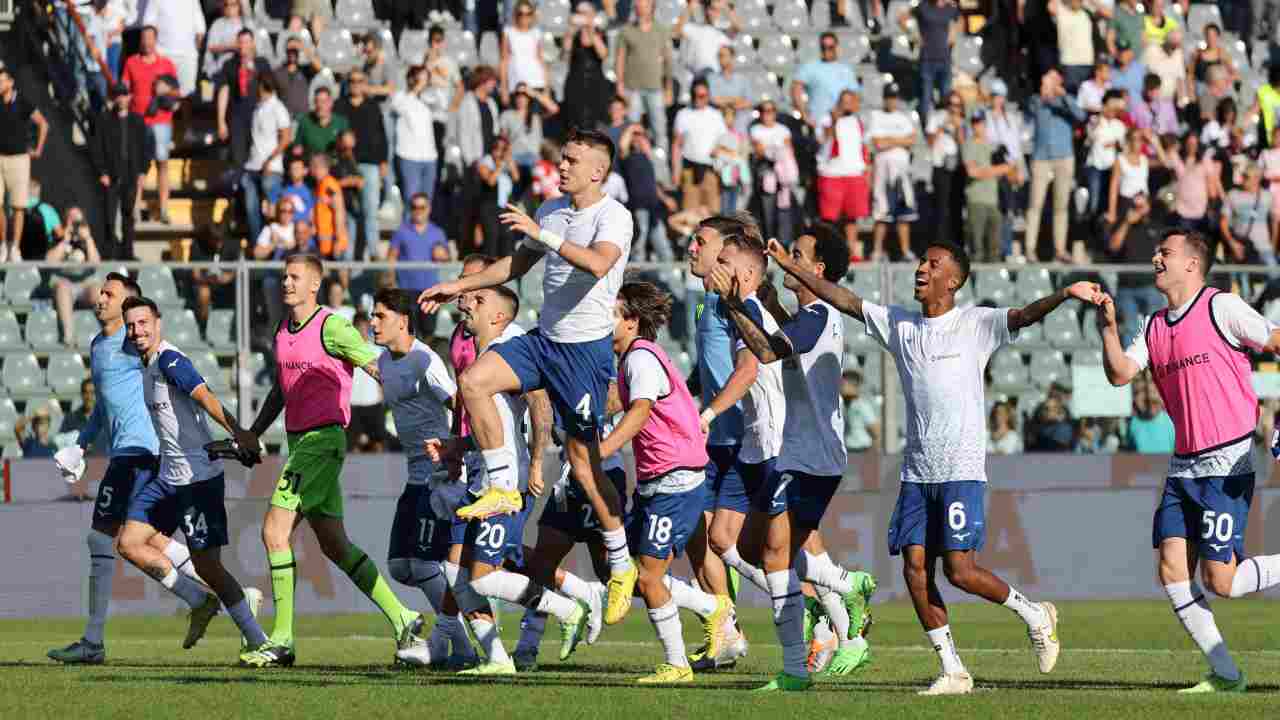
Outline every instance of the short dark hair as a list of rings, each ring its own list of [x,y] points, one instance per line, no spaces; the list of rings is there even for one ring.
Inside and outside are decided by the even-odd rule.
[[[428,31],[428,38],[429,42],[434,40],[437,37],[445,37],[445,31],[443,27],[437,24],[430,27]]]
[[[766,246],[761,230],[756,220],[749,212],[740,211],[735,213],[715,215],[706,218],[699,222],[697,229],[707,228],[716,231],[724,240],[726,244],[732,240],[745,246],[749,246],[763,251]]]
[[[693,80],[690,86],[691,93],[699,87],[701,87],[709,91],[709,83],[705,76],[699,76]]]
[[[154,317],[159,318],[163,316],[157,305],[152,299],[142,296],[130,296],[123,301],[122,310],[122,314],[126,313],[137,308],[144,307],[150,310]]]
[[[819,37],[819,43],[824,42],[829,39],[837,42],[838,45],[838,39],[835,33],[830,31],[826,31],[821,33]]]
[[[262,73],[257,76],[257,86],[260,91],[264,91],[270,94],[277,94],[277,86],[274,77],[269,73]]]
[[[11,78],[15,77],[12,71],[8,67],[8,66],[0,62],[0,75],[5,75]]]
[[[256,40],[255,33],[250,29],[246,27],[241,29],[237,34],[237,40],[241,37],[246,36],[246,35]]]
[[[511,320],[513,321],[518,317],[520,309],[520,302],[518,294],[510,288],[504,285],[497,285],[492,288],[499,296],[503,300],[510,306],[510,310]]]
[[[1153,73],[1149,73],[1144,77],[1143,84],[1143,93],[1160,89],[1162,82],[1160,76]]]
[[[481,253],[471,253],[461,258],[461,265],[476,263],[482,264],[486,268],[497,262],[497,258],[487,254]]]
[[[158,28],[152,24],[148,24],[143,26],[140,32],[144,34],[149,31],[156,35],[158,38]]]
[[[1199,231],[1180,228],[1167,228],[1162,233],[1161,242],[1175,236],[1181,236],[1189,251],[1198,256],[1202,265],[1203,275],[1207,277],[1214,261],[1213,250],[1213,245],[1208,236]]]
[[[416,312],[416,299],[411,292],[396,288],[382,288],[376,292],[374,298],[375,304],[381,304],[393,312],[409,318],[411,333],[413,326],[412,322]]]
[[[816,259],[824,264],[823,277],[831,282],[838,282],[843,279],[849,267],[850,259],[849,247],[842,234],[838,233],[833,226],[825,222],[819,222],[804,228],[795,237],[808,235],[815,238],[815,251]]]
[[[1123,90],[1113,88],[1105,91],[1103,98],[1103,103],[1104,105],[1115,99],[1124,100],[1125,94]]]
[[[570,143],[582,144],[602,151],[606,154],[611,168],[615,158],[615,146],[611,138],[606,134],[598,131],[575,127],[570,130],[565,142],[566,145]]]
[[[332,90],[326,85],[319,85],[316,89],[312,94],[313,101],[317,97],[322,94],[328,95],[332,98]]]
[[[638,331],[640,336],[650,341],[656,341],[658,330],[669,322],[672,309],[672,296],[650,282],[631,281],[622,285],[618,293],[618,300],[622,302],[621,312],[624,318],[638,320]]]
[[[969,276],[971,267],[971,260],[966,250],[961,245],[948,241],[940,240],[936,240],[929,243],[926,249],[937,247],[949,253],[958,266],[961,274],[960,288],[964,286]]]
[[[132,297],[138,297],[142,296],[142,290],[139,284],[133,279],[127,275],[117,272],[109,272],[105,278],[104,283],[114,281],[120,283],[125,289],[127,294]]]
[[[324,268],[323,263],[319,256],[312,253],[301,252],[291,254],[285,257],[284,262],[286,266],[293,264],[304,264],[317,273],[318,276],[323,277],[324,273]]]

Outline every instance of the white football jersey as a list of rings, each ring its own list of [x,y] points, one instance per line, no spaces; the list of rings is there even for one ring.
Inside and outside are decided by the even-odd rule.
[[[783,362],[759,363],[757,377],[742,400],[744,429],[739,457],[740,462],[755,464],[777,457],[781,450],[786,414],[786,397],[784,393],[782,376]],[[744,300],[748,313],[764,328],[766,335],[774,335],[779,329],[778,323],[753,293]],[[746,347],[745,342],[738,338],[735,344],[735,355]]]
[[[576,268],[556,253],[546,252],[543,286],[543,303],[539,323],[542,334],[548,339],[560,343],[588,342],[611,336],[615,324],[613,314],[617,294],[622,284],[631,246],[634,228],[631,212],[622,204],[607,195],[589,207],[574,210],[567,196],[547,201],[540,206],[535,216],[539,226],[562,237],[566,243],[587,247],[599,242],[615,244],[622,251],[619,259],[604,277],[599,279],[587,272]],[[545,252],[545,247],[533,240],[526,240],[526,247]]]
[[[457,388],[443,360],[420,340],[415,340],[409,352],[397,359],[390,351],[382,353],[377,361],[382,380],[384,400],[392,413],[401,444],[408,460],[408,485],[426,485],[436,468],[424,451],[424,440],[449,437],[450,432],[448,412],[444,404],[456,394]]]
[[[204,446],[212,441],[206,413],[190,396],[196,389],[205,384],[205,380],[196,370],[187,356],[166,341],[162,342],[142,371],[143,394],[159,444],[159,477],[169,484],[179,486],[205,481],[224,473],[221,460],[210,460]]]
[[[780,330],[790,342],[796,353],[781,361],[781,375],[786,404],[781,450],[776,463],[777,470],[792,470],[819,476],[842,476],[846,468],[847,455],[843,440],[844,422],[840,391],[843,369],[843,326],[839,311],[819,300],[805,306]]]
[[[1008,328],[1008,308],[958,307],[936,318],[925,318],[920,311],[898,306],[883,306],[863,301],[866,333],[894,357],[905,399],[906,442],[900,479],[905,482],[933,483],[955,481],[985,481],[986,442],[987,436],[984,375],[988,360],[996,350],[1016,337]]]
[[[526,417],[528,406],[523,394],[518,391],[514,393],[498,393],[494,398],[503,426],[504,442],[505,448],[517,457],[518,487],[521,492],[528,489],[530,454],[526,438]],[[512,322],[497,339],[481,350],[482,353],[512,338],[525,334],[524,330]],[[481,459],[480,467],[485,467]]]

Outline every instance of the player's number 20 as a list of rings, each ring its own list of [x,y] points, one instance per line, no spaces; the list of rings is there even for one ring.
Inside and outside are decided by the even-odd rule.
[[[1215,537],[1220,542],[1229,542],[1232,538],[1234,527],[1234,519],[1229,513],[1217,513],[1213,511],[1204,511],[1202,518],[1202,539],[1207,540]]]
[[[501,525],[493,525],[487,522],[482,522],[480,531],[477,536],[476,540],[476,544],[482,546],[486,545],[495,550],[499,549],[503,546],[505,539],[505,527]]]

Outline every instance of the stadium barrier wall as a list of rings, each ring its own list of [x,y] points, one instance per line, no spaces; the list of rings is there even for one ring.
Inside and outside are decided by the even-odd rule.
[[[1151,532],[1151,516],[1164,479],[1168,457],[1122,454],[1107,456],[1045,455],[990,457],[986,517],[987,539],[980,561],[1035,598],[1088,599],[1162,597],[1154,577]],[[84,481],[69,490],[48,460],[12,460],[9,464],[13,502],[0,506],[0,526],[7,551],[0,555],[0,617],[77,616],[85,609],[87,551],[84,539],[93,511],[92,498],[106,461],[91,457]],[[887,554],[886,529],[896,500],[900,456],[853,455],[841,489],[826,516],[822,532],[836,561],[873,570],[881,582],[877,601],[905,597],[899,562]],[[344,478],[347,532],[384,570],[390,524],[405,472],[403,455],[361,455],[348,458]],[[270,583],[260,537],[262,516],[283,460],[270,456],[251,472],[228,467],[227,484],[231,546],[223,553],[229,569],[241,582],[269,590]],[[299,570],[298,610],[304,614],[372,611],[372,606],[321,553],[310,530],[303,526],[295,536]],[[1259,484],[1245,534],[1249,554],[1280,550],[1280,477],[1266,453],[1258,453]],[[168,592],[119,559],[111,612],[133,614],[172,612],[179,604]],[[585,578],[592,574],[584,549],[578,548],[567,565]],[[765,595],[744,583],[743,604],[767,606]],[[425,606],[419,592],[396,584],[396,591],[413,607]],[[558,476],[559,460],[548,456],[545,466],[548,481]],[[970,599],[943,583],[943,593],[949,602]],[[536,540],[536,521],[526,528],[526,545]],[[688,562],[680,560],[673,571],[688,576]]]

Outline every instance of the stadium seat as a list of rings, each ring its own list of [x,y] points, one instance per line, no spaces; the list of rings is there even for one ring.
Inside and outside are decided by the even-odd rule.
[[[45,372],[40,367],[34,355],[29,353],[9,355],[5,356],[0,372],[0,377],[10,395],[14,397],[27,398],[49,394],[49,389],[45,384]]]
[[[762,36],[774,31],[773,20],[766,7],[757,3],[749,3],[745,5],[740,5],[737,10],[739,19],[744,32],[750,36]]]
[[[25,330],[26,344],[38,351],[47,351],[65,348],[60,338],[61,333],[57,317],[54,312],[45,310],[28,313],[26,317]]]
[[[225,410],[229,412],[234,416],[239,418],[238,406],[239,406],[238,398],[234,395],[229,393],[225,396],[220,396],[219,399]],[[209,420],[208,425],[212,438],[216,440],[225,439],[230,436],[223,427],[216,422]]]
[[[20,446],[15,442],[8,442],[4,444],[2,453],[0,453],[0,457],[11,459],[23,458],[23,454]]]
[[[1051,313],[1043,319],[1045,339],[1056,348],[1069,348],[1082,344],[1079,320],[1073,308],[1067,307]]]
[[[1039,388],[1046,389],[1055,382],[1070,384],[1070,371],[1062,352],[1057,350],[1035,350],[1031,356],[1030,373],[1032,382]]]
[[[32,306],[31,296],[34,291],[41,286],[42,280],[39,272],[35,267],[25,266],[12,266],[5,272],[4,285],[4,294],[6,303],[13,309],[20,312],[30,310]]]
[[[976,77],[980,75],[985,66],[982,60],[982,37],[975,35],[962,35],[955,44],[952,51],[952,61],[954,69]]]
[[[1072,353],[1071,362],[1071,366],[1103,366],[1103,351],[1096,349],[1077,349]]]
[[[862,98],[864,106],[870,109],[877,109],[883,107],[883,90],[885,86],[893,81],[893,76],[885,73],[871,72],[861,78],[863,86]]]
[[[1203,36],[1205,27],[1210,24],[1215,24],[1218,28],[1222,28],[1223,24],[1219,8],[1216,4],[1197,3],[1190,6],[1186,27],[1192,33],[1198,36]]]
[[[236,330],[234,310],[220,309],[211,311],[207,322],[205,337],[208,344],[217,351],[234,351],[236,347]]]
[[[27,346],[23,339],[23,334],[16,317],[11,310],[0,311],[0,351],[26,350]]]
[[[480,62],[486,64],[497,67],[501,61],[499,44],[497,34],[493,32],[483,32],[480,37],[478,55]]]
[[[1048,270],[1043,268],[1023,269],[1018,272],[1016,282],[1019,303],[1029,303],[1052,293],[1054,289],[1054,282]]]
[[[885,359],[885,354],[878,348],[861,356],[859,370],[863,377],[863,387],[868,391],[879,392],[883,384],[882,379]]]
[[[265,0],[253,0],[254,6],[253,24],[270,32],[280,32],[283,28],[283,22],[280,20],[269,15],[267,11]]]
[[[758,58],[752,37],[749,30],[738,35],[733,42],[733,46],[735,53],[735,64],[737,71],[744,74],[754,69],[758,62]]]
[[[989,363],[988,368],[994,385],[1004,388],[1013,388],[1024,387],[1028,385],[1028,367],[1023,363],[1022,354],[1013,348],[1005,348],[996,352],[992,357]]]
[[[73,313],[72,322],[73,334],[77,347],[87,351],[90,347],[94,338],[102,329],[92,310],[80,310]]]
[[[840,45],[840,57],[844,62],[855,65],[859,64],[867,60],[872,54],[873,50],[870,36],[864,29],[837,31],[837,38]],[[854,27],[863,28],[863,23],[857,22]],[[856,5],[851,5],[856,11]],[[814,3],[816,7],[820,3]]]
[[[1043,323],[1037,323],[1030,326],[1020,329],[1014,342],[1017,346],[1029,346],[1040,345],[1045,343]]]
[[[211,391],[218,394],[228,394],[230,390],[230,385],[227,379],[225,371],[219,366],[216,356],[211,352],[206,351],[188,352],[188,356],[196,370],[203,378]]]
[[[520,281],[521,309],[541,310],[543,304],[543,285],[544,269],[540,263],[523,276]]]
[[[175,346],[184,351],[205,347],[194,314],[191,310],[182,310],[165,314],[162,323],[164,337]]]
[[[874,348],[878,349],[878,345],[866,332],[864,324],[856,319],[842,314],[845,347],[848,352],[867,352]]]
[[[1005,306],[1014,302],[1016,290],[1012,275],[1006,268],[990,270],[975,270],[973,283],[977,297],[981,300],[988,300],[999,306]]]
[[[1245,68],[1250,67],[1250,63],[1248,53],[1248,47],[1244,41],[1230,34],[1225,34],[1222,39],[1222,45],[1235,68]]]
[[[255,43],[255,47],[257,54],[267,60],[267,62],[273,66],[277,65],[277,59],[285,57],[286,42],[283,38],[278,46],[273,46],[270,33],[265,28],[259,27],[254,30]]]
[[[914,300],[915,274],[915,267],[899,264],[891,266],[890,281],[891,297],[885,300],[889,303],[910,306]]]
[[[774,7],[772,15],[775,26],[784,33],[796,33],[806,31],[809,27],[808,7],[803,0],[779,0]]]
[[[425,30],[406,30],[401,33],[398,50],[398,57],[403,61],[411,59],[420,59],[424,57],[429,47],[429,33]]]
[[[137,281],[142,290],[143,295],[153,300],[163,309],[173,307],[181,307],[185,304],[183,299],[179,294],[170,267],[163,265],[151,265],[141,269],[137,277]]]
[[[18,417],[17,411],[13,402],[10,398],[0,398],[0,438],[14,438],[14,426]]]
[[[335,12],[336,24],[347,29],[365,31],[379,28],[382,23],[375,17],[373,5],[371,0],[337,0]]]
[[[779,34],[774,34],[763,38],[758,49],[758,57],[763,66],[773,71],[788,71],[792,69],[795,61],[795,56],[790,37]]]
[[[345,73],[355,66],[360,63],[360,54],[355,46],[352,34],[350,30],[335,28],[328,28],[317,39],[317,51],[323,64],[328,68],[337,73]]]
[[[808,63],[820,60],[821,54],[819,35],[815,33],[803,33],[794,37],[793,43],[795,50],[795,65],[802,66]]]
[[[884,301],[881,285],[880,271],[874,267],[859,268],[851,271],[853,280],[851,286],[854,292],[864,299],[882,305]],[[845,282],[848,283],[848,275]]]
[[[79,397],[80,386],[88,374],[81,355],[75,352],[62,352],[50,354],[47,371],[48,385],[59,398],[70,399]]]

